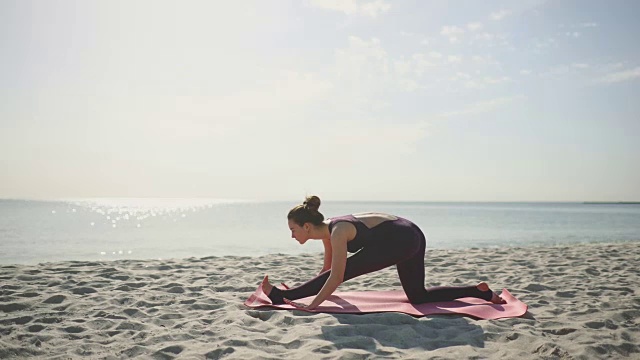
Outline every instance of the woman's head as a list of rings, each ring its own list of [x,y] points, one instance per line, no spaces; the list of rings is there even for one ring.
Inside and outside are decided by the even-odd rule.
[[[302,243],[309,239],[309,232],[313,226],[323,225],[324,217],[318,210],[321,202],[318,196],[308,196],[302,204],[295,207],[290,210],[287,217],[288,218],[289,226],[292,232],[292,237]]]

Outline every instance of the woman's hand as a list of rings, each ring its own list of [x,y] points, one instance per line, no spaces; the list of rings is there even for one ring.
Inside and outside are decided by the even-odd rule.
[[[308,305],[301,303],[291,301],[285,298],[284,301],[285,303],[290,305],[296,308],[297,309],[311,311],[313,311],[317,306]]]

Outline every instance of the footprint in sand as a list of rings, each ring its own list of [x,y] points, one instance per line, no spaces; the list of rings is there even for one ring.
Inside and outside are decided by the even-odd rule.
[[[0,311],[5,312],[11,312],[24,310],[30,307],[28,306],[30,305],[19,303],[11,303],[7,304],[0,304]]]
[[[164,314],[159,317],[162,320],[169,320],[180,319],[184,318],[184,316],[180,314]]]
[[[226,347],[228,348],[221,349],[217,349],[208,353],[205,354],[205,358],[208,359],[219,359],[236,351],[235,350],[235,349],[231,347]]]
[[[54,295],[43,301],[44,303],[51,304],[59,304],[65,301],[66,300],[66,296],[62,295]]]
[[[4,325],[7,324],[12,324],[23,325],[33,320],[33,317],[29,316],[23,316],[21,317],[3,320],[0,320],[0,324]]]
[[[598,276],[600,275],[600,271],[596,270],[598,269],[590,268],[588,268],[584,271],[588,274],[594,276]]]
[[[30,332],[39,332],[45,328],[43,325],[37,324],[35,324],[30,326],[26,329]]]
[[[179,345],[174,345],[162,349],[158,352],[162,353],[166,353],[179,354],[184,350],[184,347]]]
[[[549,290],[550,288],[541,284],[533,283],[532,283],[528,285],[523,289],[534,292],[540,291]]]
[[[556,296],[564,298],[574,298],[575,296],[575,292],[569,291],[558,291],[557,293],[556,291]]]
[[[107,330],[115,326],[116,322],[110,320],[102,319],[96,319],[90,321],[86,323],[86,326],[93,330]]]
[[[86,330],[84,327],[76,326],[71,326],[63,328],[64,331],[68,333],[72,333],[72,334],[84,332]]]
[[[63,319],[58,317],[45,317],[38,320],[36,322],[48,324],[59,323],[63,321]]]
[[[83,295],[97,292],[94,288],[88,287],[78,287],[80,288],[71,289],[72,293],[79,295]]]
[[[125,283],[125,285],[130,287],[133,288],[140,288],[148,285],[148,283],[144,282],[128,282],[130,283]]]
[[[141,317],[145,317],[148,315],[143,312],[136,309],[130,308],[124,310],[123,311],[127,316],[135,318]]]
[[[130,330],[141,331],[146,329],[148,327],[145,325],[140,323],[128,322],[124,322],[119,325],[118,326],[115,330]]]
[[[124,281],[128,280],[130,277],[126,275],[116,275],[112,276],[107,276],[111,279],[119,280]]]
[[[179,286],[176,286],[171,288],[167,290],[165,290],[169,293],[177,293],[181,294],[186,292],[185,291],[183,287]]]
[[[618,328],[618,326],[611,321],[609,320],[605,320],[607,321],[590,321],[585,323],[585,326],[592,329],[600,329],[606,327],[607,329],[614,330]]]
[[[571,328],[559,328],[561,329],[557,329],[543,330],[544,333],[547,333],[555,335],[566,335],[574,332],[578,330],[577,329]]]
[[[222,303],[215,304],[197,303],[196,303],[188,307],[189,310],[194,310],[199,311],[203,310],[207,311],[216,310],[221,308],[224,307],[224,303],[220,302]]]
[[[16,296],[28,298],[40,296],[40,294],[39,293],[31,292],[25,292],[27,293],[15,294]]]
[[[113,337],[118,335],[122,333],[122,331],[118,330],[114,330],[116,331],[107,331],[107,335],[110,337]]]

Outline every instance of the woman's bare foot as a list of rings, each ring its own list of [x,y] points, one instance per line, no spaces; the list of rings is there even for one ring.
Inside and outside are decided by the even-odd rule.
[[[273,284],[272,286],[269,281],[268,276],[267,277],[266,275],[265,280],[262,285],[262,289],[265,294],[265,295],[269,296],[273,288]]]
[[[262,289],[264,293],[271,301],[275,305],[284,304],[284,300],[282,290],[278,288],[273,286],[269,281],[268,276],[266,276],[262,284]]]
[[[496,293],[492,291],[492,297],[490,301],[494,304],[506,304],[506,301],[503,299]],[[482,282],[477,285],[477,289],[483,292],[490,291],[492,290],[489,287],[485,282]]]

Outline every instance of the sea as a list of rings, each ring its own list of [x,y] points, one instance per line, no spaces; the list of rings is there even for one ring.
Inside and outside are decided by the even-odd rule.
[[[68,199],[52,201],[20,200],[0,200],[0,264],[31,264],[60,261],[104,261],[124,259],[162,259],[219,256],[260,256],[268,254],[301,254],[322,252],[321,241],[310,241],[303,245],[292,239],[285,215],[299,202],[287,201],[258,201],[211,199],[102,198],[98,199]],[[327,217],[370,211],[384,212],[407,218],[419,225],[428,238],[427,249],[453,249],[545,246],[597,243],[640,242],[640,204],[437,202],[403,202],[325,201],[319,210]]]

